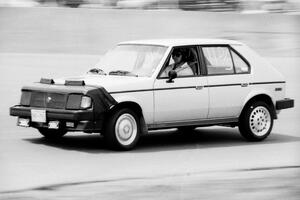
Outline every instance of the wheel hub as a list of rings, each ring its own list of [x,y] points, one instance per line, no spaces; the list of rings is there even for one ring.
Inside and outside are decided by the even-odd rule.
[[[249,123],[251,131],[256,135],[258,136],[262,136],[266,134],[269,130],[271,125],[271,117],[269,112],[265,107],[261,106],[254,108],[250,115],[250,119]]]
[[[130,145],[135,139],[137,135],[137,124],[135,118],[131,115],[127,113],[123,114],[122,114],[118,119],[115,126],[115,131],[117,140],[123,145]]]

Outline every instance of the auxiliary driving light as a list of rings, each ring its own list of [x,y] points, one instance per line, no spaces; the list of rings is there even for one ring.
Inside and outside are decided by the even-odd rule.
[[[59,121],[49,121],[48,126],[49,129],[58,129],[59,127]]]
[[[29,127],[29,119],[22,118],[18,118],[18,124],[16,125],[24,127]]]

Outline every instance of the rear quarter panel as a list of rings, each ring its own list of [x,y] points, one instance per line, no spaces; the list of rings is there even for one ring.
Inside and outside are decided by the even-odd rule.
[[[251,68],[251,73],[249,76],[250,90],[249,94],[245,97],[244,102],[244,106],[251,98],[260,94],[265,94],[271,97],[271,98],[275,106],[276,101],[285,98],[285,80],[282,74],[278,71],[264,58],[259,55],[254,51],[245,45],[231,45],[235,49],[247,59],[250,64]]]

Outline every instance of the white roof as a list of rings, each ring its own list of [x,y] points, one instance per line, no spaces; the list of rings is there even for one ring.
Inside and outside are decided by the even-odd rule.
[[[192,45],[196,45],[215,44],[231,44],[242,45],[242,43],[237,41],[232,40],[218,39],[191,38],[187,38],[189,39],[157,39],[145,40],[127,41],[119,43],[120,44],[140,44],[151,45],[170,46],[177,46]]]

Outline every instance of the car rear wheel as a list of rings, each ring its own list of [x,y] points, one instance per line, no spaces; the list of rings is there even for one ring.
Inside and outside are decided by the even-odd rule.
[[[45,138],[50,139],[58,139],[64,136],[67,132],[66,130],[58,129],[51,129],[45,128],[42,128],[38,129],[39,131]]]
[[[106,142],[110,148],[118,150],[128,150],[133,149],[136,145],[138,141],[140,134],[141,130],[140,125],[138,118],[138,117],[135,112],[134,113],[131,109],[125,108],[123,108],[113,113],[110,118],[107,124],[106,123],[105,131],[104,135]]]
[[[240,118],[239,125],[239,129],[242,136],[246,139],[250,141],[260,141],[265,139],[271,132],[273,125],[273,118],[270,106],[264,102],[261,101],[252,103],[246,107]]]

